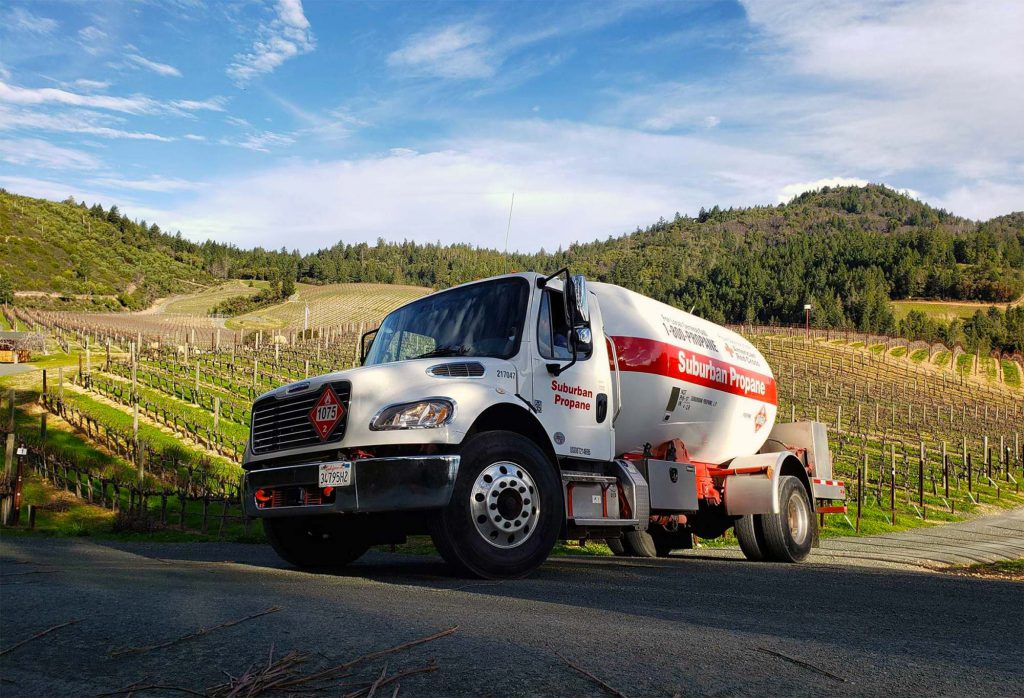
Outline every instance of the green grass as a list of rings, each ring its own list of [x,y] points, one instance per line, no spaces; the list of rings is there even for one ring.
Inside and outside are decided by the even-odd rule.
[[[956,369],[959,374],[968,374],[973,370],[974,354],[962,353],[956,358]]]
[[[1004,383],[1008,386],[1017,388],[1021,388],[1021,372],[1018,364],[1012,361],[1004,359],[1000,361],[1002,365]]]
[[[978,563],[963,565],[956,565],[945,567],[943,571],[957,574],[1018,581],[1024,581],[1024,558],[1006,560],[987,563]]]
[[[278,305],[262,309],[228,320],[225,325],[232,330],[246,329],[250,330],[259,329],[300,328],[304,325],[305,306],[309,306],[311,326],[333,326],[353,322],[378,322],[389,312],[400,305],[429,293],[430,289],[413,286],[362,283],[322,285],[298,284],[295,298]]]
[[[263,281],[251,281],[234,280],[188,295],[174,298],[168,301],[163,308],[163,314],[179,315],[206,316],[212,307],[225,300],[239,296],[250,296],[267,287],[269,282]]]
[[[996,381],[998,378],[998,370],[995,359],[991,357],[980,357],[979,362],[980,366],[979,367],[984,376],[990,381]]]
[[[892,301],[893,312],[897,320],[903,319],[911,311],[918,311],[933,319],[948,322],[954,319],[966,319],[972,317],[977,310],[987,311],[991,307],[1004,308],[1006,304],[996,304],[981,302],[953,301]]]
[[[870,351],[875,354],[883,354],[886,348],[886,345],[882,344],[876,344],[869,347]]]
[[[85,307],[119,309],[122,305],[112,297],[120,294],[123,300],[135,307],[143,307],[152,297],[192,291],[195,287],[191,282],[209,282],[210,278],[202,268],[201,260],[177,258],[169,245],[169,238],[155,238],[140,232],[131,221],[119,221],[115,224],[94,216],[78,206],[0,192],[0,272],[7,276],[17,291],[55,292],[63,295],[64,300],[49,297],[19,298],[18,303],[58,308],[69,307]]]
[[[943,367],[948,367],[950,362],[950,352],[947,350],[939,350],[932,359],[932,364]]]
[[[905,356],[907,352],[907,346],[898,346],[889,351],[889,355],[895,358],[899,358]]]
[[[915,363],[920,363],[926,360],[928,356],[928,349],[918,349],[913,352],[910,356],[910,360]]]

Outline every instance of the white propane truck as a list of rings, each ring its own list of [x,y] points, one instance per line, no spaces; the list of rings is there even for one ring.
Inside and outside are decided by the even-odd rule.
[[[825,425],[809,421],[776,425],[777,385],[767,361],[750,342],[732,331],[618,286],[590,282],[563,269],[555,274],[517,273],[477,281],[430,294],[396,309],[362,339],[362,366],[279,387],[254,400],[250,438],[243,460],[246,513],[262,519],[270,544],[283,559],[299,567],[332,568],[352,562],[374,545],[403,542],[409,534],[430,534],[442,557],[460,573],[490,578],[522,577],[543,563],[558,539],[603,539],[619,555],[660,556],[692,545],[693,536],[715,539],[733,528],[747,559],[800,562],[817,540],[817,514],[844,510],[844,484],[834,481]]]

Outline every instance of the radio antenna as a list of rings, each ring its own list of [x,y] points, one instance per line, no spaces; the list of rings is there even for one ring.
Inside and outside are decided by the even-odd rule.
[[[514,204],[514,192],[512,192],[507,228],[506,233],[504,253],[505,257],[505,273],[508,273],[508,243],[511,225],[512,215]]]

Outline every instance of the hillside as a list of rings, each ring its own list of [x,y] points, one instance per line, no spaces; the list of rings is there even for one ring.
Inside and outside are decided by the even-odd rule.
[[[49,307],[86,307],[91,305],[100,309],[143,308],[156,297],[189,292],[212,281],[198,257],[174,251],[167,242],[171,237],[161,234],[158,227],[131,221],[114,210],[105,212],[69,202],[59,203],[19,196],[0,190],[0,273],[8,278],[16,292],[36,292],[31,296],[22,296],[30,305]]]
[[[430,289],[412,286],[360,283],[321,285],[298,284],[294,296],[281,304],[261,309],[227,320],[226,327],[230,329],[274,329],[286,327],[301,328],[305,320],[305,308],[309,307],[309,323],[311,327],[343,325],[347,323],[378,322],[389,312],[400,305],[426,294]]]
[[[981,223],[961,218],[879,185],[825,189],[800,195],[788,204],[724,210],[715,207],[694,217],[677,215],[626,235],[533,254],[510,254],[464,245],[402,243],[348,244],[343,242],[313,253],[243,249],[209,241],[201,244],[163,234],[104,210],[3,195],[23,207],[41,209],[64,221],[71,238],[90,238],[81,228],[82,221],[114,219],[107,232],[115,242],[109,249],[93,244],[90,252],[40,273],[11,263],[15,290],[54,288],[66,293],[95,287],[93,266],[115,271],[124,255],[166,255],[188,271],[166,274],[168,268],[147,263],[153,272],[122,279],[111,273],[99,289],[128,290],[128,283],[145,284],[144,295],[163,295],[179,279],[286,279],[313,284],[378,283],[440,288],[514,269],[554,270],[566,266],[593,279],[617,283],[719,322],[804,322],[803,304],[812,304],[814,325],[890,333],[902,332],[951,343],[973,341],[970,327],[931,324],[908,314],[905,331],[889,300],[926,299],[985,302],[1000,307],[1024,293],[1024,213],[1012,213]],[[6,224],[21,235],[6,243],[7,258],[37,260],[40,244],[33,247],[32,216],[5,214]],[[992,343],[1014,351],[1024,342],[1004,341],[1006,333],[1018,333],[1019,317],[1010,329],[985,330]]]

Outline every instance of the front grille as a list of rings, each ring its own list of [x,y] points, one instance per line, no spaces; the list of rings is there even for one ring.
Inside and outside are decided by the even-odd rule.
[[[252,452],[259,455],[284,450],[340,441],[344,436],[347,420],[351,387],[349,381],[339,381],[330,384],[344,409],[341,419],[326,439],[321,439],[309,418],[309,414],[325,389],[326,385],[317,390],[299,395],[282,397],[268,396],[260,399],[253,405],[251,437]]]
[[[482,377],[485,371],[483,365],[478,362],[452,362],[433,366],[427,371],[433,375],[439,377],[465,378],[470,377]]]

